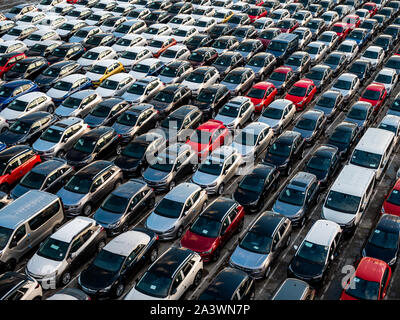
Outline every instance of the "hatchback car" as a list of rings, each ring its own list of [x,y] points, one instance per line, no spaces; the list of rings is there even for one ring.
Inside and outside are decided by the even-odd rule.
[[[92,87],[92,82],[87,76],[79,74],[71,74],[57,81],[52,88],[48,90],[46,94],[53,100],[56,105],[60,104],[67,98],[74,93],[81,90],[88,89]]]
[[[10,81],[22,79],[26,79],[33,80],[47,68],[49,64],[45,58],[41,57],[31,57],[23,59],[16,62],[14,66],[2,76],[5,81]]]
[[[249,121],[251,122],[255,120],[254,106],[250,99],[250,98],[239,96],[231,99],[222,107],[214,119],[223,123],[228,129],[233,130],[237,128],[243,127],[246,122]]]

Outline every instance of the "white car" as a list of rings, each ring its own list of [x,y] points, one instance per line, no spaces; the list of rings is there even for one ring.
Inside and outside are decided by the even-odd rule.
[[[386,68],[382,68],[376,76],[374,80],[374,82],[383,84],[387,90],[388,96],[396,86],[398,82],[398,76],[395,70],[394,69]]]
[[[298,35],[299,47],[299,48],[303,48],[309,44],[312,41],[313,35],[309,28],[305,27],[299,27],[294,30],[293,33],[294,34]]]
[[[163,62],[158,59],[154,58],[149,58],[141,61],[135,64],[132,69],[129,73],[130,74],[137,80],[139,80],[149,75],[149,73],[158,69],[163,65]]]
[[[326,44],[330,52],[331,51],[335,48],[335,47],[339,41],[339,37],[336,32],[332,31],[325,31],[319,36],[318,41],[321,42],[322,42]]]
[[[60,36],[58,35],[56,31],[49,29],[51,30],[45,29],[40,29],[32,33],[24,40],[22,41],[29,47],[31,47],[36,44],[48,40],[61,40]]]
[[[370,14],[369,10],[361,8],[355,11],[355,15],[358,15],[362,23],[365,20],[370,18]]]
[[[298,10],[293,16],[294,19],[296,19],[300,26],[304,26],[307,22],[311,20],[312,16],[311,12],[307,10]]]
[[[77,62],[81,65],[82,65],[84,70],[87,70],[96,63],[101,60],[116,59],[117,57],[117,53],[111,47],[103,46],[99,46],[101,47],[96,47],[91,49],[87,51],[79,58]]]
[[[92,82],[95,86],[100,84],[99,82],[101,78],[110,73],[114,70],[120,66],[120,62],[118,60],[112,59],[104,59],[106,60],[101,60],[92,65],[92,66],[85,74]]]
[[[197,18],[193,25],[196,27],[197,31],[201,33],[201,32],[206,33],[214,26],[217,24],[215,18],[211,17],[202,17],[198,19]]]
[[[275,26],[274,25],[274,23],[272,19],[268,17],[264,17],[257,19],[253,24],[253,25],[257,31],[258,32],[260,32],[267,28]]]
[[[186,41],[190,38],[199,34],[198,28],[195,26],[187,26],[185,25],[173,30],[173,32],[169,35],[172,36],[178,43],[182,43]]]
[[[113,32],[114,36],[118,38],[130,34],[139,34],[143,33],[146,29],[146,24],[144,21],[137,19],[130,19],[117,26]]]
[[[42,11],[47,11],[51,9],[51,7],[53,7],[57,5],[60,5],[67,4],[67,1],[65,0],[41,0],[38,5],[36,5],[37,8]]]
[[[357,55],[359,51],[359,47],[356,41],[354,40],[344,40],[338,47],[336,50],[345,54],[347,58],[347,62],[350,63]]]
[[[286,127],[293,121],[296,111],[294,104],[290,100],[282,99],[278,99],[271,102],[263,112],[259,118],[258,121],[266,124],[270,126],[273,130],[274,134],[279,135],[283,130]]]
[[[375,69],[383,62],[385,55],[384,49],[382,47],[376,46],[369,46],[364,52],[361,56],[361,59],[364,59],[370,61],[372,65],[373,69]]]
[[[171,28],[175,29],[181,26],[186,25],[193,25],[195,22],[195,20],[191,15],[187,14],[179,14],[175,16],[168,22],[168,24]]]
[[[3,289],[0,294],[0,301],[6,301],[29,300],[40,300],[42,297],[42,288],[40,284],[33,278],[25,274],[10,271],[0,275],[0,285]]]
[[[321,61],[325,57],[328,52],[328,48],[325,43],[318,41],[313,41],[307,45],[304,51],[308,53],[311,59],[311,64],[316,64]]]
[[[61,38],[65,39],[72,35],[73,33],[78,31],[81,28],[85,26],[89,26],[82,20],[72,19],[68,19],[68,20],[57,28],[56,31],[59,34]]]
[[[46,19],[46,13],[39,11],[34,11],[26,14],[18,21],[31,24],[36,25],[40,23],[45,17]]]
[[[157,94],[160,90],[164,88],[162,81],[156,77],[152,76],[147,77],[143,78],[132,83],[125,93],[124,93],[121,98],[131,103],[143,103],[149,100]]]
[[[102,10],[96,10],[87,18],[85,20],[86,23],[91,26],[99,25],[108,18],[113,17],[113,14],[110,12]]]
[[[55,101],[60,103],[72,92],[77,88],[83,84],[91,80],[84,75],[80,74],[73,74],[66,76],[61,79],[54,84],[54,86],[47,91],[47,95],[51,97]]]
[[[338,13],[334,11],[325,11],[321,16],[321,17],[325,22],[326,25],[328,29],[335,23],[340,19],[338,18],[340,18]]]
[[[63,16],[60,16],[56,14],[48,14],[39,24],[38,26],[41,27],[49,28],[55,30],[56,30],[62,25],[68,21],[68,19]]]
[[[102,96],[103,99],[112,97],[116,96],[120,96],[124,94],[134,81],[134,79],[132,75],[122,72],[113,75],[109,77],[101,83],[99,87],[97,87],[95,91]]]
[[[349,101],[357,92],[360,87],[360,82],[359,78],[355,75],[351,73],[342,73],[336,80],[330,89],[331,90],[340,92],[343,95],[344,101]]]
[[[159,60],[163,61],[166,64],[176,59],[185,60],[189,57],[190,53],[189,49],[184,45],[178,44],[168,48],[159,56]]]
[[[38,30],[39,28],[36,26],[32,24],[27,24],[23,23],[25,24],[20,24],[15,26],[4,35],[1,38],[5,41],[15,40],[19,40],[21,37],[25,37]]]
[[[377,127],[384,130],[387,130],[394,133],[395,137],[394,146],[395,144],[396,146],[399,141],[400,137],[400,116],[393,115],[389,114],[387,114],[381,121],[379,125]]]
[[[106,32],[111,32],[118,27],[118,26],[127,21],[127,18],[122,16],[123,17],[117,17],[113,16],[104,20],[100,26],[103,31]]]
[[[144,46],[137,46],[133,47],[129,47],[124,51],[119,54],[119,58],[118,59],[123,65],[126,70],[131,70],[134,65],[141,61],[145,59],[152,58],[153,56],[152,52],[146,47]]]
[[[169,46],[174,43],[174,38],[171,36],[158,36],[148,41],[148,42],[147,48],[151,51],[154,56],[156,56],[162,48],[165,48]]]
[[[254,112],[254,105],[248,97],[238,96],[228,101],[219,111],[215,118],[215,120],[221,121],[228,129],[233,130],[243,126],[248,121],[253,122],[255,117]]]
[[[145,46],[147,45],[147,41],[143,36],[136,34],[130,34],[118,39],[115,44],[110,47],[118,53],[125,51],[128,48],[130,48],[138,46]]]
[[[203,263],[201,256],[189,249],[175,247],[171,247],[153,263],[124,298],[124,300],[177,300],[181,298],[190,287],[197,287],[200,283],[202,275]],[[160,283],[161,276],[164,280]]]
[[[285,19],[286,18],[290,18],[290,12],[286,9],[275,9],[277,10],[273,10],[270,14],[270,17],[274,23],[275,24],[276,24],[281,20]]]
[[[172,29],[168,24],[153,24],[140,34],[148,40],[154,39],[152,38],[158,39],[159,36],[167,36],[171,34],[173,30]]]
[[[208,87],[214,84],[218,81],[220,76],[216,68],[208,66],[204,66],[196,69],[191,72],[185,79],[182,83],[182,85],[187,87],[192,90],[192,94],[197,95],[201,89]]]
[[[54,113],[59,119],[70,117],[75,117],[84,118],[87,114],[91,112],[93,108],[103,100],[99,93],[92,89],[87,89],[85,90],[81,90],[72,94],[63,101],[62,104],[57,107]]]
[[[17,40],[11,40],[9,41],[4,41],[0,43],[0,54],[5,54],[13,52],[20,52],[22,53],[27,51],[29,49],[28,48],[24,42]]]

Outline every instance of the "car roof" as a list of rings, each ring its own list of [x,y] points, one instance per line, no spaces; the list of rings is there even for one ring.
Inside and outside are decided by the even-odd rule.
[[[19,118],[18,120],[23,122],[32,124],[33,123],[38,120],[42,119],[46,117],[51,116],[51,114],[47,112],[42,111],[38,111],[30,114],[25,115]]]
[[[136,230],[129,230],[129,231],[122,233],[110,241],[103,249],[104,250],[116,254],[124,256],[129,256],[133,250],[139,245],[144,244],[142,245],[147,245],[151,239],[149,235],[143,232]]]
[[[88,79],[86,75],[80,74],[70,74],[72,75],[68,75],[62,78],[61,80],[67,82],[71,82],[71,83],[81,79],[84,78],[84,79]]]
[[[314,155],[323,156],[321,157],[331,158],[333,154],[338,152],[338,148],[336,146],[328,145],[321,145],[315,150]]]
[[[282,284],[274,295],[273,300],[300,300],[308,289],[310,287],[308,283],[299,279],[293,278],[287,278]]]
[[[14,289],[21,287],[21,285],[25,284],[27,280],[29,280],[28,276],[22,273],[14,272],[6,272],[0,276],[0,299],[4,298],[9,293],[14,291]]]
[[[92,219],[87,217],[79,216],[71,220],[60,228],[53,234],[51,236],[52,239],[58,240],[64,242],[70,243],[74,238],[76,236],[86,229],[90,226],[96,224],[95,220]]]
[[[286,219],[285,217],[277,213],[269,211],[265,211],[254,223],[249,230],[249,231],[263,235],[267,236],[268,237],[273,235],[277,227],[282,221],[282,220]]]
[[[381,120],[380,124],[384,124],[398,126],[400,122],[400,117],[395,115],[387,115]]]
[[[132,179],[127,182],[123,184],[121,184],[118,188],[113,191],[112,190],[112,194],[125,198],[129,199],[142,189],[142,188],[146,186],[146,183],[138,179]]]
[[[247,273],[243,271],[230,267],[226,267],[220,271],[213,281],[204,292],[223,299],[226,300],[230,300],[233,294],[239,286],[245,279],[249,277]]]
[[[202,217],[205,217],[215,221],[222,221],[224,217],[225,217],[227,213],[232,207],[236,206],[236,202],[233,200],[229,198],[223,197],[219,197],[206,208],[201,214]]]
[[[387,265],[384,261],[370,257],[363,257],[360,262],[356,269],[355,276],[368,281],[380,282],[385,270],[387,266]]]
[[[170,191],[164,196],[164,199],[167,199],[172,200],[176,202],[185,203],[188,198],[189,197],[195,192],[202,189],[201,188],[201,187],[193,183],[185,182],[183,182],[178,185]]]
[[[316,181],[316,176],[313,174],[308,172],[300,171],[290,180],[289,185],[294,188],[300,190],[304,190],[314,181]]]
[[[115,131],[113,128],[104,126],[100,126],[100,127],[95,128],[85,133],[81,138],[86,138],[93,139],[97,140],[98,139],[105,134],[109,132],[113,132]]]
[[[182,247],[178,248],[179,247],[171,247],[154,263],[150,267],[148,270],[149,271],[156,274],[161,277],[169,277],[171,278],[182,264],[186,260],[193,255],[193,251]]]
[[[400,233],[400,217],[390,214],[384,214],[380,219],[377,224],[377,229],[382,230],[388,232],[396,233]]]
[[[37,173],[46,175],[61,167],[65,166],[68,163],[64,160],[59,158],[56,158],[42,162],[33,168],[31,171]]]
[[[62,129],[63,131],[67,128],[78,123],[83,122],[83,120],[79,118],[75,117],[70,117],[60,120],[51,126],[51,128]]]
[[[285,99],[276,99],[267,107],[269,108],[280,109],[282,110],[287,106],[293,103],[292,102],[292,101]]]
[[[97,160],[84,167],[77,172],[76,175],[91,177],[95,176],[104,170],[114,165],[113,164],[113,163],[109,161],[103,160]]]
[[[392,142],[393,136],[394,138],[394,133],[390,131],[378,128],[371,128],[373,127],[367,129],[357,144],[355,148],[357,150],[379,154],[384,154],[388,146],[388,141]]]
[[[341,231],[340,226],[336,223],[332,221],[328,220],[321,220],[316,221],[307,234],[304,240],[318,245],[327,246],[329,247],[337,233]]]

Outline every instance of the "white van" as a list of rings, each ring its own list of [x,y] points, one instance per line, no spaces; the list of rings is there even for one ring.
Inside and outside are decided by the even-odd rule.
[[[345,232],[353,231],[358,224],[365,210],[372,195],[376,179],[375,178],[375,170],[352,165],[345,165],[330,189],[323,205],[322,210],[321,218],[335,222],[341,226]]]
[[[376,179],[379,179],[383,176],[390,157],[394,149],[396,142],[396,138],[393,132],[378,128],[368,128],[356,146],[350,158],[349,163],[358,166],[373,169],[376,174]]]

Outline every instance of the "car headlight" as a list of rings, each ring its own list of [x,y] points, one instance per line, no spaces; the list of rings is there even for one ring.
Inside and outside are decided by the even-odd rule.
[[[209,254],[213,251],[213,247],[212,247],[208,250],[201,253],[203,254]]]
[[[165,233],[169,233],[174,231],[175,230],[175,226],[165,231]]]
[[[116,228],[120,225],[121,221],[120,220],[116,222],[108,225],[109,228],[112,229]]]
[[[209,184],[208,187],[216,187],[217,186],[217,182],[211,184]]]
[[[99,290],[99,292],[104,293],[105,293],[111,290],[112,286],[113,285],[111,285],[107,287]]]
[[[386,213],[383,205],[381,208],[381,214],[385,214]]]
[[[392,260],[390,260],[388,264],[391,265],[395,264],[395,263],[397,259],[395,256]]]

